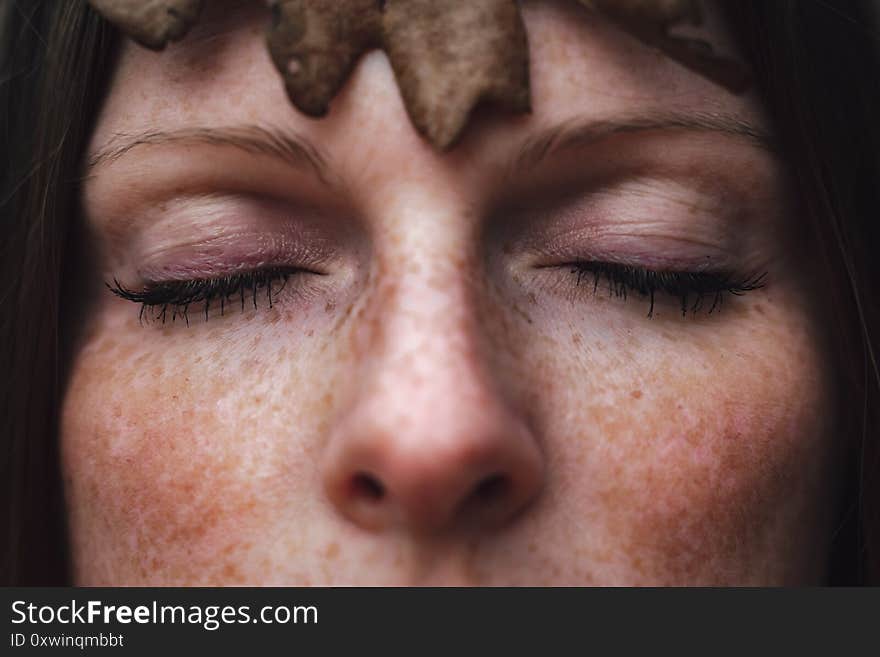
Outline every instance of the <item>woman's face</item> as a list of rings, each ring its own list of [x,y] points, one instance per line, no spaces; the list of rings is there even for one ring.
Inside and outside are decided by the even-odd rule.
[[[213,9],[184,41],[159,54],[126,44],[90,147],[94,162],[84,187],[85,242],[80,295],[87,300],[63,407],[61,437],[75,576],[79,584],[371,584],[747,584],[821,581],[833,523],[835,454],[827,349],[796,213],[779,160],[756,134],[770,131],[753,95],[736,96],[631,39],[569,2],[534,2],[523,9],[530,42],[533,113],[523,117],[481,110],[456,148],[445,154],[432,149],[410,126],[389,64],[379,52],[365,56],[323,120],[311,120],[292,108],[263,45],[263,10]],[[151,294],[146,308],[113,294],[108,287]],[[722,29],[706,32],[721,52],[730,47]]]

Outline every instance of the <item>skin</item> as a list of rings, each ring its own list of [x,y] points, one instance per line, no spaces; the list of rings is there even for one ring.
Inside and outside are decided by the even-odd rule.
[[[90,169],[84,190],[82,313],[62,415],[61,441],[75,580],[82,585],[285,585],[788,584],[822,582],[834,523],[838,455],[828,349],[813,279],[782,162],[756,140],[712,130],[658,129],[618,132],[578,142],[513,167],[522,145],[553,128],[635,117],[725,115],[771,132],[755,95],[736,96],[657,54],[571,3],[539,2],[524,7],[531,51],[533,113],[522,117],[482,110],[452,153],[435,152],[410,126],[388,63],[380,52],[366,55],[322,121],[310,120],[291,108],[264,48],[262,11],[211,9],[190,37],[159,54],[126,43],[89,149],[93,155],[119,144],[120,134],[256,124],[299,136],[323,153],[321,177],[300,163],[193,139],[141,144]],[[269,306],[261,295],[258,305],[190,309],[186,322],[138,321],[138,305],[110,294],[104,282],[142,290],[146,278],[203,277],[262,264],[302,267]],[[651,319],[648,300],[631,291],[625,301],[571,271],[577,260],[610,260],[655,269],[723,268],[744,278],[766,271],[766,287],[726,298],[720,311],[681,314],[679,299],[657,292]],[[731,50],[723,29],[711,22],[705,33],[722,52]]]

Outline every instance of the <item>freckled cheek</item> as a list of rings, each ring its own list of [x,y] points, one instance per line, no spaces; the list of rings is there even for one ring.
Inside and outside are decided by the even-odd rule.
[[[755,386],[734,403],[716,405],[704,399],[704,421],[683,421],[680,426],[659,426],[655,438],[661,444],[648,452],[649,459],[638,459],[630,477],[638,483],[634,497],[645,504],[632,509],[632,525],[627,533],[632,543],[650,546],[665,570],[681,578],[726,572],[736,581],[768,581],[798,571],[795,582],[814,576],[811,545],[818,545],[816,532],[829,485],[824,464],[831,462],[827,428],[804,402],[805,397],[780,400],[782,406],[755,404],[750,395],[761,390]]]
[[[627,355],[620,345],[591,343],[591,352],[578,364],[577,355],[555,368],[558,381],[541,387],[551,399],[541,413],[548,423],[543,431],[554,470],[551,482],[555,504],[568,506],[567,517],[578,520],[567,528],[569,540],[579,542],[596,559],[617,563],[629,581],[669,582],[776,581],[789,577],[795,581],[817,576],[811,550],[821,526],[833,461],[831,397],[820,375],[825,371],[816,343],[786,336],[737,342],[754,351],[674,345],[645,345]],[[752,344],[784,345],[766,354]]]
[[[319,386],[309,389],[298,382],[301,374],[282,363],[273,367],[247,364],[247,359],[237,359],[218,376],[209,363],[217,363],[216,353],[171,357],[144,376],[132,376],[133,362],[91,352],[76,362],[62,414],[63,464],[77,571],[84,581],[99,579],[112,583],[155,582],[234,582],[254,575],[240,569],[259,563],[268,539],[298,513],[306,488],[313,487],[311,455],[315,426],[308,418],[318,415],[321,396]]]

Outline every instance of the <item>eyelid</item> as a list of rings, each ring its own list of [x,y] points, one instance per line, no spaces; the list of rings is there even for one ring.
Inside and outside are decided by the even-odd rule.
[[[620,181],[607,190],[579,189],[559,199],[551,199],[546,206],[514,210],[514,219],[500,229],[508,251],[520,255],[530,267],[539,261],[557,262],[561,259],[588,259],[607,260],[624,254],[644,265],[668,269],[690,269],[707,256],[714,262],[737,260],[746,252],[745,244],[754,232],[743,225],[742,216],[750,211],[728,198],[722,198],[691,189],[680,183],[674,183],[679,191],[672,193],[664,182],[650,181]],[[633,194],[633,184],[642,191]]]
[[[334,260],[349,237],[338,218],[327,210],[271,198],[223,193],[212,193],[184,196],[155,205],[131,220],[106,223],[120,227],[120,232],[107,234],[113,261],[137,270],[141,277],[157,279],[173,277],[183,278],[206,277],[220,273],[237,263],[253,268],[273,261],[288,262],[315,269]]]
[[[535,245],[532,250],[524,255],[526,266],[533,268],[557,267],[579,262],[602,262],[661,271],[724,271],[737,269],[741,260],[737,254],[698,240],[690,240],[686,238],[631,235],[616,236],[612,239],[604,239],[596,234],[588,232],[573,238],[568,234],[560,236],[552,236],[552,240],[542,245]]]
[[[230,231],[201,240],[195,240],[184,243],[166,243],[141,252],[136,258],[138,277],[142,280],[208,278],[227,274],[232,270],[256,269],[271,265],[292,265],[319,273],[324,273],[336,254],[327,240],[298,231],[277,231],[271,230]]]

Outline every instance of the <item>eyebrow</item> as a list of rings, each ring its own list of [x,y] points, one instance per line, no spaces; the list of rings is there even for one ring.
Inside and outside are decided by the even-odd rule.
[[[601,120],[573,120],[550,128],[526,139],[513,159],[511,169],[521,171],[534,167],[553,154],[568,149],[586,146],[618,134],[658,131],[672,132],[677,131],[704,133],[718,133],[743,140],[771,152],[778,152],[776,141],[771,135],[739,117],[720,113],[707,113],[668,113],[657,115],[635,116]]]
[[[567,149],[583,147],[618,134],[658,131],[681,131],[719,133],[741,139],[772,152],[779,150],[773,137],[741,118],[721,113],[669,113],[660,115],[636,116],[603,120],[574,120],[552,127],[526,139],[512,160],[511,171],[522,171],[534,167],[553,154]],[[188,146],[201,144],[231,147],[252,154],[273,156],[297,168],[308,168],[321,182],[328,182],[328,159],[316,145],[301,136],[270,127],[255,125],[185,128],[169,131],[145,131],[138,133],[117,133],[106,143],[89,157],[86,167],[88,175],[94,174],[95,170],[119,159],[134,149],[156,145]]]
[[[301,136],[274,128],[257,125],[242,125],[240,126],[198,127],[164,131],[146,131],[138,133],[116,133],[112,138],[89,157],[86,166],[87,175],[93,174],[97,169],[121,158],[134,149],[158,145],[171,145],[180,146],[207,145],[231,147],[250,154],[267,155],[281,160],[294,167],[309,169],[322,183],[327,181],[327,158],[317,146]]]

